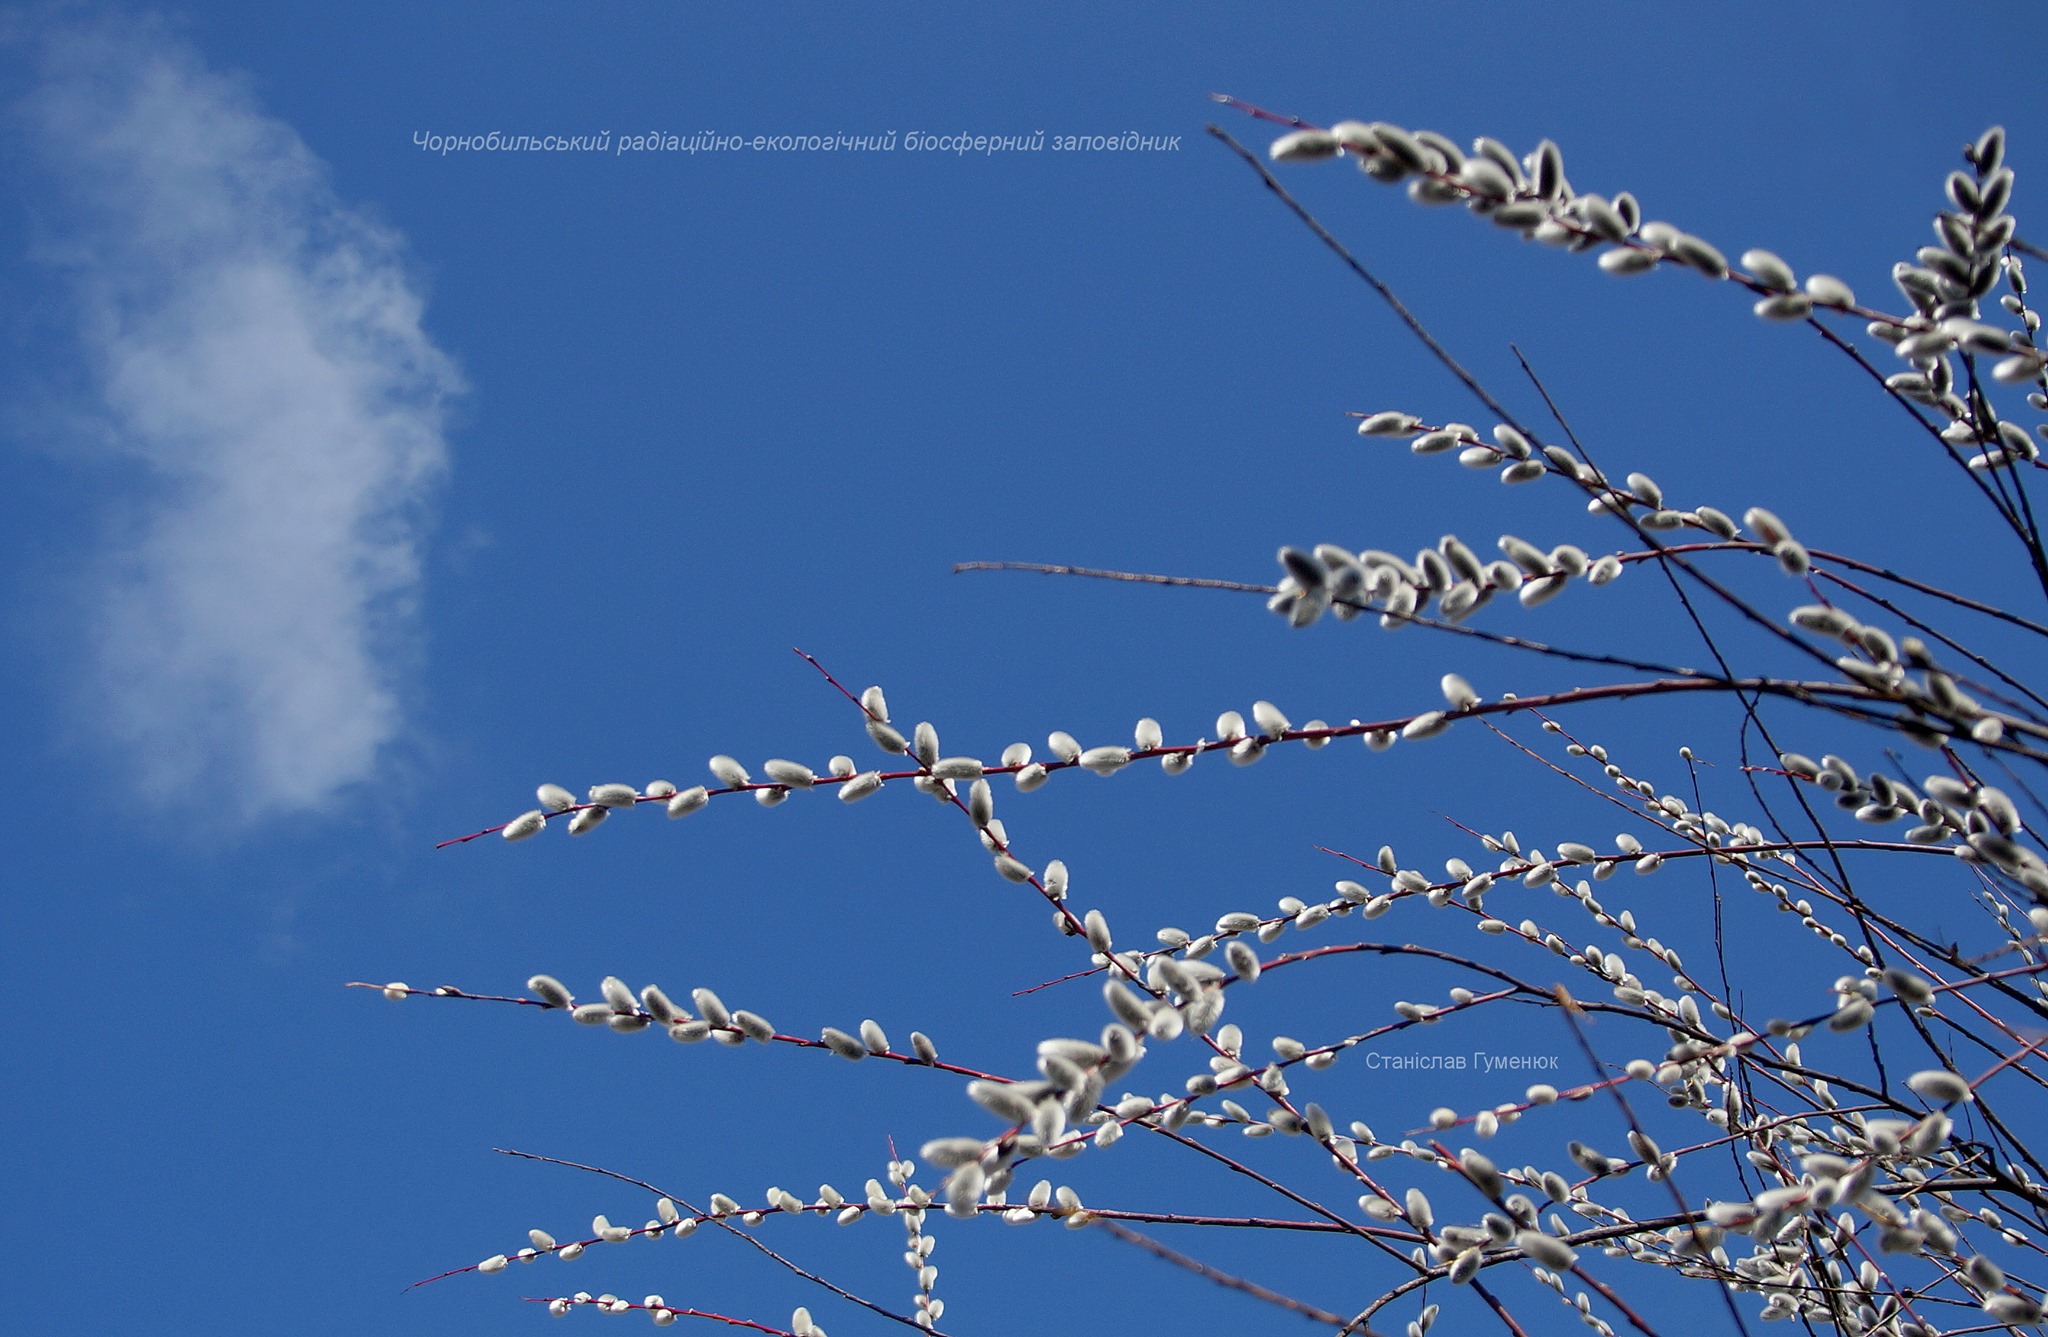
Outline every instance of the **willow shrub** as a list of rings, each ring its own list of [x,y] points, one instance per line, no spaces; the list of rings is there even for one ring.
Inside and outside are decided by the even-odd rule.
[[[648,1219],[530,1238],[461,1272],[491,1273],[620,1241],[722,1230],[761,1236],[893,1215],[905,1233],[909,1302],[872,1298],[848,1280],[806,1298],[856,1320],[946,1329],[933,1252],[942,1215],[1102,1231],[1335,1332],[1524,1324],[1547,1291],[1598,1332],[1669,1330],[1668,1295],[1643,1269],[1692,1285],[1715,1326],[1775,1318],[1896,1336],[2037,1324],[2047,1172],[2039,1159],[2048,885],[2033,787],[2048,756],[2048,703],[2030,681],[2048,626],[1993,599],[1920,581],[1882,559],[1812,548],[1765,506],[1726,511],[1667,494],[1649,474],[1596,463],[1563,423],[1520,418],[1459,365],[1254,156],[1237,151],[1463,382],[1484,414],[1468,425],[1412,404],[1359,414],[1361,435],[1518,486],[1534,532],[1559,505],[1605,517],[1617,543],[1607,552],[1504,534],[1487,550],[1452,535],[1416,554],[1284,547],[1266,606],[1299,628],[1329,617],[1407,631],[1408,653],[1449,653],[1474,638],[1574,664],[1594,681],[1565,691],[1491,698],[1446,672],[1440,701],[1385,719],[1296,722],[1265,700],[1190,739],[1141,719],[1127,742],[1017,742],[993,757],[948,754],[934,725],[895,720],[881,688],[841,692],[874,749],[822,765],[711,757],[707,784],[541,786],[538,807],[489,832],[517,842],[559,825],[575,836],[643,806],[680,818],[736,802],[890,801],[909,788],[949,806],[988,850],[991,884],[1044,902],[1102,1002],[1085,1034],[1044,1039],[1032,1071],[970,1067],[917,1032],[896,1040],[876,1020],[787,1031],[713,994],[605,979],[589,1002],[544,974],[498,1002],[557,1011],[585,1025],[729,1045],[798,1046],[826,1067],[843,1059],[940,1069],[961,1079],[953,1134],[817,1192],[654,1200]],[[1350,120],[1325,129],[1292,123],[1269,149],[1282,171],[1344,168],[1627,276],[1680,267],[1714,281],[1768,322],[1803,324],[1897,407],[1900,437],[1947,460],[1982,508],[1986,566],[2020,560],[2048,593],[2048,553],[2031,499],[2045,389],[2000,129],[1965,147],[1929,244],[1898,264],[1882,303],[1758,249],[1736,257],[1617,196],[1575,192],[1553,143],[1528,152]],[[997,816],[1042,786],[1149,765],[1168,772],[1351,741],[1399,756],[1449,729],[1492,730],[1586,795],[1588,832],[1538,846],[1512,835],[1508,813],[1437,870],[1409,865],[1385,846],[1324,893],[1257,910],[1216,905],[1213,924],[1127,935]],[[1318,1090],[1339,1059],[1420,1027],[1521,1027],[1531,1007],[1548,1013],[1574,1058],[1534,1084],[1493,1071],[1498,1099],[1383,1130]],[[1233,1218],[1084,1201],[1059,1162],[1111,1155],[1132,1136],[1169,1144],[1270,1193],[1270,1213]],[[1299,1017],[1296,1036],[1245,1033],[1227,1005],[1276,971],[1318,971],[1359,953],[1427,958],[1457,982],[1426,1002],[1378,996],[1352,979]],[[1573,728],[1580,706],[1641,697],[1687,701],[1686,783],[1668,785]],[[1293,1295],[1228,1274],[1232,1230],[1300,1231],[1353,1248],[1356,1263]],[[823,1333],[807,1306],[786,1320],[708,1313],[687,1300],[565,1291],[572,1268],[539,1299],[558,1315],[580,1308],[737,1322],[768,1333]],[[1643,660],[1631,652],[1630,610],[1677,601],[1707,668]],[[1556,597],[1610,600],[1611,645],[1546,644],[1537,607]],[[1795,925],[1792,980],[1730,980],[1731,940]],[[1658,927],[1665,910],[1627,890],[1657,872],[1671,900],[1715,898],[1714,931]],[[1463,951],[1377,938],[1366,921],[1429,914],[1457,924]],[[1264,1137],[1313,1139],[1328,1156],[1319,1177],[1282,1172],[1259,1155]],[[1708,811],[1692,763],[1704,737],[1743,764]],[[1517,1121],[1547,1155],[1506,1165],[1485,1147]],[[1754,1015],[1746,994],[1812,998],[1803,1016]],[[962,1330],[1017,1331],[1013,1317],[960,1311]],[[1144,1232],[1170,1225],[1199,1240],[1200,1261]],[[1807,735],[1853,738],[1846,755],[1801,753]],[[388,995],[487,998],[392,984]],[[1598,1107],[1610,1142],[1580,1136]]]

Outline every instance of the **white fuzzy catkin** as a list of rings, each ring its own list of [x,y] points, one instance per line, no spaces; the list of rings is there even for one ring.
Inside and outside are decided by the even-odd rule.
[[[672,819],[679,818],[703,808],[708,802],[708,790],[702,785],[681,790],[669,798],[666,806],[667,816]]]
[[[1855,296],[1847,284],[1832,276],[1824,274],[1815,274],[1807,277],[1803,285],[1805,293],[1817,304],[1832,307],[1848,308],[1855,306]]]
[[[536,791],[537,800],[543,808],[551,812],[559,812],[575,806],[576,800],[573,794],[564,787],[550,783],[540,785]]]
[[[1744,512],[1743,524],[1762,542],[1768,545],[1775,545],[1792,540],[1791,532],[1774,513],[1761,507],[1751,507]]]
[[[1263,734],[1276,738],[1289,732],[1292,726],[1287,716],[1270,701],[1260,700],[1253,705],[1253,720]]]
[[[536,809],[522,814],[505,825],[500,833],[503,839],[514,842],[527,839],[541,831],[546,823],[546,816],[543,811]]]
[[[1658,266],[1661,258],[1657,252],[1644,248],[1618,248],[1603,252],[1596,263],[1607,273],[1623,276],[1643,273]]]
[[[1100,775],[1107,776],[1123,768],[1131,759],[1131,750],[1120,746],[1106,745],[1088,749],[1078,757],[1079,766]]]
[[[1275,162],[1292,162],[1315,161],[1335,156],[1342,146],[1330,131],[1319,129],[1300,129],[1281,136],[1269,146],[1269,155]]]
[[[713,775],[723,787],[736,789],[750,784],[749,772],[734,758],[720,753],[709,759],[708,766]]]
[[[1445,712],[1439,711],[1429,711],[1415,717],[1401,729],[1401,736],[1406,739],[1417,740],[1432,737],[1445,731],[1449,726],[1450,722]]]
[[[864,1059],[869,1051],[853,1036],[834,1027],[827,1026],[822,1029],[820,1039],[825,1046],[840,1056],[850,1060]]]
[[[1760,249],[1751,249],[1743,253],[1740,262],[1741,266],[1764,287],[1779,292],[1787,292],[1794,288],[1796,279],[1793,271],[1785,262],[1772,252]]]
[[[732,1023],[731,1014],[717,994],[705,987],[698,987],[692,991],[692,1001],[704,1020],[715,1028],[729,1027]]]
[[[816,782],[816,775],[810,768],[799,763],[782,759],[771,759],[763,764],[764,773],[776,783],[794,788],[809,788]]]
[[[1570,1271],[1576,1261],[1576,1253],[1571,1247],[1555,1237],[1536,1230],[1527,1230],[1517,1233],[1514,1242],[1529,1259],[1556,1272]]]
[[[853,777],[847,780],[839,786],[838,798],[844,802],[856,802],[877,792],[885,784],[879,771],[869,771]]]
[[[1917,1072],[1907,1079],[1908,1087],[1932,1103],[1949,1104],[1974,1100],[1974,1095],[1967,1081],[1955,1073],[1944,1070],[1936,1069]]]
[[[642,987],[640,994],[641,1007],[656,1021],[666,1025],[684,1019],[684,1014],[658,985],[650,984]]]

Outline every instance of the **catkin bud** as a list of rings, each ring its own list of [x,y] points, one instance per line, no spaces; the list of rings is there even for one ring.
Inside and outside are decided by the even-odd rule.
[[[710,988],[700,987],[693,990],[692,997],[698,1012],[712,1027],[723,1029],[732,1025],[732,1015],[719,997]]]
[[[779,784],[794,788],[810,788],[816,781],[815,773],[808,767],[795,762],[782,759],[772,759],[764,763],[763,769],[768,778]]]
[[[1974,1101],[1974,1095],[1965,1079],[1952,1072],[1937,1069],[1918,1072],[1907,1079],[1908,1087],[1932,1103],[1945,1104]]]
[[[524,813],[505,825],[500,833],[503,839],[514,842],[530,838],[545,827],[546,817],[543,811],[536,809]]]
[[[1556,1272],[1566,1272],[1575,1265],[1576,1252],[1557,1237],[1535,1230],[1525,1230],[1515,1235],[1515,1242],[1525,1255],[1533,1261]]]
[[[1422,425],[1421,420],[1414,415],[1398,411],[1384,411],[1367,415],[1358,425],[1358,435],[1365,436],[1407,437],[1414,435]]]
[[[1460,1156],[1460,1165],[1466,1176],[1483,1196],[1497,1200],[1505,1190],[1505,1182],[1498,1169],[1490,1158],[1475,1150],[1467,1149]]]
[[[649,984],[640,989],[640,1002],[642,1009],[656,1021],[665,1025],[684,1019],[685,1015],[657,985]]]
[[[1750,249],[1742,255],[1740,263],[1764,287],[1780,292],[1787,292],[1794,288],[1796,280],[1792,269],[1780,258],[1770,251],[1759,249]]]
[[[1080,766],[1099,775],[1107,776],[1114,773],[1131,761],[1131,750],[1114,744],[1089,748],[1078,756]]]
[[[1341,147],[1337,139],[1330,131],[1319,129],[1300,129],[1281,136],[1269,146],[1269,156],[1276,162],[1315,161],[1335,156]]]
[[[1752,507],[1744,512],[1743,522],[1760,541],[1774,546],[1792,539],[1790,531],[1774,513],[1761,507]]]
[[[884,782],[881,773],[877,771],[869,771],[853,777],[840,784],[838,798],[844,802],[856,802],[875,793],[882,787]]]
[[[549,975],[541,974],[531,977],[527,983],[528,991],[552,1008],[565,1009],[573,1007],[574,1001],[570,992],[560,981]]]
[[[1927,980],[1912,972],[1895,967],[1885,970],[1884,975],[1886,983],[1901,1000],[1911,1006],[1922,1006],[1932,1002],[1935,995],[1932,987]]]
[[[1105,917],[1099,909],[1089,909],[1084,918],[1084,929],[1090,945],[1096,952],[1108,955],[1112,949],[1112,937]]]
[[[1429,711],[1415,717],[1400,730],[1401,737],[1411,740],[1425,739],[1442,733],[1448,728],[1450,722],[1444,711]]]
[[[820,1037],[822,1043],[835,1053],[850,1060],[859,1060],[865,1058],[868,1052],[855,1037],[834,1027],[827,1026],[822,1029]]]
[[[1854,293],[1844,282],[1830,275],[1814,274],[1805,279],[1803,286],[1806,293],[1815,303],[1822,306],[1847,308],[1855,305]]]

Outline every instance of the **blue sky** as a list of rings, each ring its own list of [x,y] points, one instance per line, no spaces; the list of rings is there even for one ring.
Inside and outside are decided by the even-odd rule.
[[[1183,742],[1263,697],[1300,719],[1393,716],[1429,706],[1448,667],[1493,693],[1574,685],[1583,673],[1335,623],[1294,634],[1246,597],[950,571],[956,561],[1014,558],[1268,582],[1280,543],[1416,549],[1448,531],[1614,546],[1594,520],[1352,434],[1354,409],[1486,420],[1202,126],[1212,120],[1262,150],[1271,130],[1209,103],[1216,90],[1327,124],[1345,116],[1561,148],[1579,189],[1621,191],[1734,254],[1758,244],[1888,302],[1890,265],[1924,243],[1958,146],[1995,121],[2011,127],[2023,232],[2048,109],[2034,66],[2048,23],[2034,7],[1721,5],[1670,18],[1616,6],[1367,5],[734,10],[628,0],[609,5],[54,7],[6,13],[0,273],[4,724],[17,781],[9,885],[5,1252],[16,1280],[15,1332],[509,1332],[550,1321],[517,1294],[647,1290],[779,1323],[800,1302],[839,1333],[882,1329],[715,1239],[400,1292],[407,1283],[607,1213],[638,1225],[646,1194],[490,1154],[508,1146],[610,1167],[696,1196],[862,1182],[898,1147],[986,1124],[951,1078],[766,1049],[683,1048],[518,1011],[346,991],[359,978],[515,994],[539,970],[592,997],[602,975],[717,992],[799,1034],[871,1016],[968,1064],[1021,1072],[1037,1039],[1101,1026],[1092,986],[1010,997],[1079,960],[955,822],[900,785],[855,809],[806,795],[772,812],[731,801],[674,826],[639,810],[589,838],[433,847],[529,808],[536,783],[703,782],[707,756],[872,759],[855,714],[790,647],[980,756],[1057,728],[1116,742],[1145,714]],[[1531,410],[1507,344],[1516,340],[1597,452],[1728,511],[1769,504],[1813,546],[1871,551],[2016,604],[1968,496],[1810,334],[1757,323],[1739,293],[1670,271],[1625,282],[1325,164],[1285,178],[1500,393]],[[1349,746],[1187,776],[1069,777],[998,812],[1130,936],[1322,891],[1342,871],[1314,846],[1469,856],[1440,817],[1573,839],[1572,800],[1478,737],[1389,761]],[[954,1330],[1017,1331],[1027,1303],[1094,1329],[1194,1306],[1253,1325],[1270,1315],[1104,1239],[945,1221],[939,1252]],[[647,134],[897,134],[889,153],[434,153],[421,136]],[[1271,1203],[1154,1151],[1066,1163],[1082,1195],[1258,1212]],[[900,1308],[911,1290],[894,1223],[785,1228],[771,1244]],[[1498,628],[1690,655],[1644,587],[1619,604],[1577,594]],[[910,153],[916,133],[1178,136],[1156,152]],[[1393,989],[1381,966],[1282,987],[1244,1007],[1247,1033]],[[1227,1258],[1342,1309],[1341,1255],[1227,1241]],[[1339,1103],[1391,1129],[1492,1089],[1364,1081]],[[1672,718],[1635,708],[1585,718],[1667,759]],[[1931,74],[1929,49],[1982,49],[1968,74]],[[1274,1141],[1273,1172],[1315,1177],[1318,1157]],[[1826,1004],[1821,974],[1779,1009]]]

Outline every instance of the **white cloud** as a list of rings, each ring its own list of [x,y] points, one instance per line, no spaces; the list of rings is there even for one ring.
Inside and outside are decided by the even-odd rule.
[[[123,514],[94,588],[88,714],[130,760],[133,780],[162,795],[204,788],[244,818],[312,807],[366,777],[400,730],[404,664],[415,649],[410,607],[420,583],[420,523],[445,465],[444,402],[461,388],[456,370],[420,329],[421,300],[402,263],[402,239],[336,198],[324,166],[289,126],[262,113],[242,81],[209,71],[190,48],[154,24],[135,28],[64,28],[41,36],[41,80],[25,110],[55,182],[46,252],[73,282],[102,432],[135,481],[132,495],[109,499]]]

